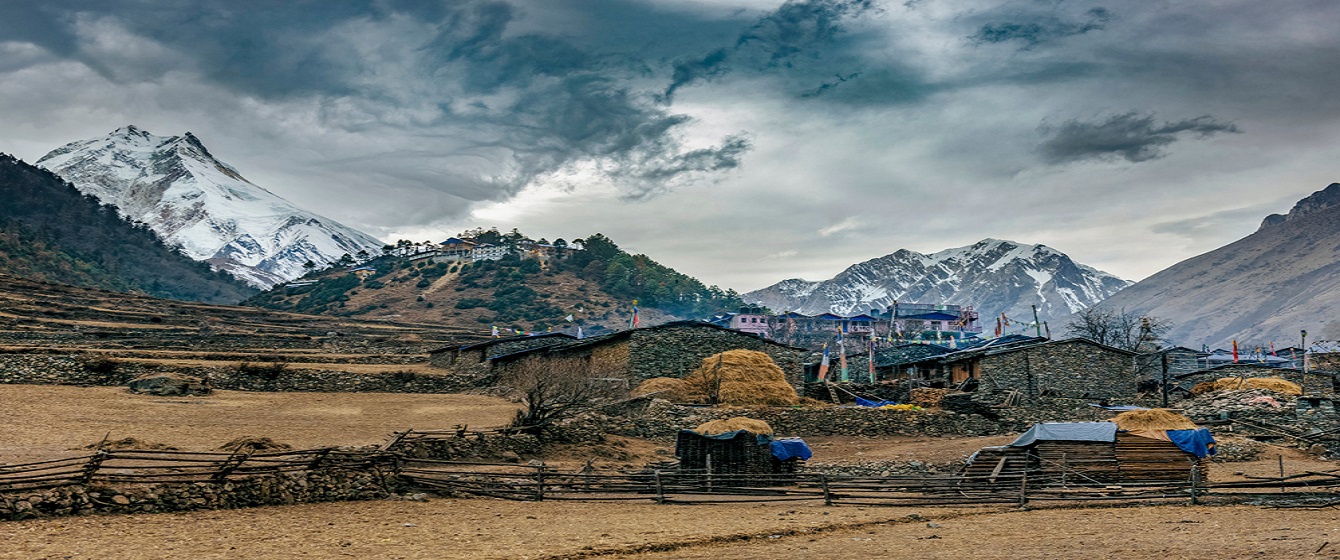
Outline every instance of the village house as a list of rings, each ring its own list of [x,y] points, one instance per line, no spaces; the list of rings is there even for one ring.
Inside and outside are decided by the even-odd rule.
[[[575,340],[573,336],[562,333],[543,333],[532,335],[525,335],[490,339],[482,342],[456,347],[446,347],[429,352],[430,364],[436,367],[452,370],[459,374],[470,374],[481,375],[487,373],[491,365],[490,360],[497,357],[526,350],[562,344]]]
[[[1135,353],[1101,344],[1083,337],[1063,340],[1034,339],[1001,346],[990,345],[946,355],[943,360],[950,370],[952,383],[956,385],[972,380],[977,383],[979,392],[1016,392],[1026,399],[1047,396],[1078,398],[1130,398],[1137,394],[1138,379],[1135,369]]]
[[[697,369],[705,358],[728,350],[745,349],[767,353],[783,371],[788,382],[797,387],[802,386],[806,362],[816,358],[811,350],[784,345],[753,334],[698,321],[678,321],[650,327],[625,330],[602,336],[568,342],[543,348],[533,348],[488,358],[494,370],[502,370],[545,361],[581,361],[584,369],[596,377],[629,379],[633,384],[655,377],[669,377],[682,378]]]

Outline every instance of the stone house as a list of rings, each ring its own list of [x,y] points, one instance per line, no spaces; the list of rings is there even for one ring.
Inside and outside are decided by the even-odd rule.
[[[1135,353],[1101,344],[1083,337],[1063,340],[1017,344],[1001,348],[990,347],[946,355],[944,361],[949,367],[955,384],[974,378],[978,383],[978,391],[989,392],[1017,391],[1024,399],[1046,396],[1077,398],[1130,398],[1136,396],[1138,380],[1135,369]]]
[[[499,356],[507,355],[522,351],[557,345],[576,340],[574,336],[562,333],[541,333],[541,334],[489,339],[482,342],[456,347],[449,347],[430,351],[429,360],[431,365],[465,374],[486,374],[490,368],[490,360]]]
[[[496,371],[533,364],[536,360],[557,362],[578,360],[593,377],[629,379],[633,384],[655,377],[684,377],[699,367],[703,359],[726,350],[743,349],[765,352],[783,370],[789,383],[798,387],[803,383],[806,362],[816,360],[812,351],[778,343],[759,336],[699,321],[678,321],[651,327],[632,329],[547,347],[523,350],[489,359]]]

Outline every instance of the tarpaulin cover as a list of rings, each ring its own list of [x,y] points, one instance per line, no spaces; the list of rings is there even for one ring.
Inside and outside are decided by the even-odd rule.
[[[780,461],[785,461],[794,458],[802,460],[807,460],[811,458],[812,454],[811,450],[803,440],[799,438],[787,438],[774,440],[770,444],[771,452],[774,458]]]
[[[1036,424],[1009,445],[1017,447],[1027,446],[1039,441],[1089,441],[1110,442],[1114,441],[1117,428],[1116,423],[1106,422],[1084,422],[1080,423],[1042,423]]]
[[[1200,459],[1217,453],[1215,441],[1208,429],[1200,428],[1193,430],[1167,430],[1166,433],[1170,441],[1182,450],[1195,455]]]
[[[689,430],[681,430],[681,432],[687,432],[700,437],[718,440],[734,440],[740,433],[751,434],[746,430],[739,430],[717,434],[707,435]],[[770,435],[756,434],[756,445],[763,445],[768,443],[772,438]]]
[[[863,407],[875,407],[875,408],[888,405],[894,405],[899,404],[895,401],[873,401],[857,397],[856,400],[856,405]]]

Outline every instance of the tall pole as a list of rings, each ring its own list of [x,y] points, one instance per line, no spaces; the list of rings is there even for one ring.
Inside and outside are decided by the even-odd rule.
[[[1032,308],[1034,319],[1036,336],[1041,337],[1042,335],[1042,327],[1038,317],[1037,306],[1032,304]]]
[[[1162,375],[1162,406],[1167,409],[1168,406],[1168,392],[1169,372],[1167,354],[1166,350],[1160,353],[1161,357]]]
[[[1307,349],[1306,342],[1307,330],[1301,330],[1301,346],[1303,350],[1303,358],[1301,379],[1302,383],[1301,382],[1302,387],[1301,394],[1305,396],[1306,394],[1307,356]]]

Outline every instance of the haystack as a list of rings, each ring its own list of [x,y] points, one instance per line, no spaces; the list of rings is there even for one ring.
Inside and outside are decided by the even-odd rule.
[[[770,435],[774,433],[769,424],[765,421],[742,417],[731,417],[733,418],[713,420],[701,425],[691,431],[703,435],[714,435],[743,430],[755,435]]]
[[[786,381],[784,373],[766,353],[747,350],[731,350],[705,358],[698,369],[683,379],[693,393],[700,393],[706,396],[716,393],[718,404],[775,406],[796,405],[800,401],[793,387]]]
[[[272,451],[289,451],[295,449],[290,445],[285,443],[277,442],[268,437],[242,436],[229,441],[218,448],[216,450],[248,454],[252,453]]]
[[[706,397],[702,394],[696,394],[693,390],[683,379],[662,377],[647,380],[637,386],[632,392],[633,396],[641,396],[655,393],[656,397],[678,403],[699,402]]]
[[[1119,429],[1129,431],[1156,430],[1193,430],[1199,428],[1189,418],[1166,409],[1149,409],[1128,411],[1117,415],[1113,420]]]
[[[1299,385],[1284,379],[1276,377],[1262,378],[1245,378],[1228,377],[1219,379],[1214,382],[1215,391],[1226,390],[1235,390],[1256,388],[1265,389],[1288,395],[1301,395],[1302,391]]]

